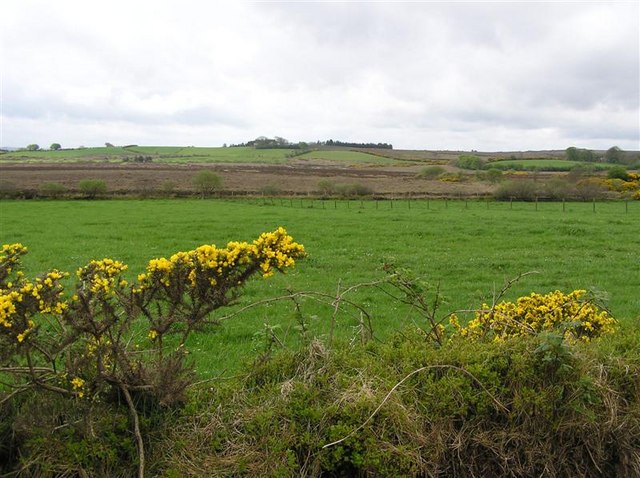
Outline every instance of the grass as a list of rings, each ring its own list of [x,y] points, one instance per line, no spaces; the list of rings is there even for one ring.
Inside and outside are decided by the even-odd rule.
[[[350,164],[375,164],[379,165],[390,164],[398,164],[397,160],[391,158],[383,157],[366,153],[357,151],[339,150],[318,150],[316,151],[312,151],[303,155],[299,156],[300,159],[333,161]]]
[[[154,162],[163,163],[218,163],[222,162],[271,163],[277,163],[286,162],[288,155],[294,150],[286,149],[274,149],[260,150],[244,147],[232,148],[214,147],[210,148],[202,147],[135,146],[126,148],[120,147],[105,147],[76,149],[53,151],[44,150],[40,151],[21,151],[4,153],[0,155],[0,160],[11,161],[44,162],[114,160],[132,159],[136,156],[151,156]]]
[[[592,203],[567,203],[565,213],[559,203],[498,203],[446,201],[292,201],[154,200],[112,200],[104,201],[0,201],[0,242],[23,242],[31,251],[25,258],[26,273],[31,277],[53,267],[72,272],[92,259],[109,257],[127,262],[131,279],[144,270],[147,260],[208,243],[222,245],[231,240],[249,240],[282,224],[310,253],[292,272],[266,280],[254,280],[245,290],[240,305],[286,293],[286,289],[322,291],[333,295],[339,282],[344,287],[381,278],[383,261],[394,261],[398,266],[410,268],[442,291],[448,300],[442,311],[477,307],[510,279],[526,271],[538,271],[514,285],[507,295],[508,299],[535,292],[592,288],[607,294],[610,310],[629,328],[640,314],[636,278],[640,276],[638,222],[640,203],[598,203],[594,214]],[[234,370],[260,342],[259,334],[266,324],[273,325],[284,342],[293,345],[297,340],[291,302],[259,307],[225,322],[223,326],[194,336],[190,347],[197,359],[198,371],[205,376]],[[351,297],[372,313],[374,333],[381,339],[420,318],[376,289],[364,289]],[[332,307],[309,302],[302,305],[313,334],[327,334]],[[336,332],[344,338],[354,335],[359,317],[343,314],[338,317]],[[229,311],[219,310],[218,317]]]
[[[291,155],[299,151],[291,149],[257,149],[249,147],[190,147],[168,146],[134,146],[130,147],[106,147],[75,149],[52,151],[47,150],[35,151],[19,151],[0,154],[0,160],[9,161],[34,162],[91,161],[99,160],[106,161],[130,160],[137,156],[151,156],[153,161],[157,163],[244,163],[275,164],[284,163],[290,160]],[[375,164],[398,164],[395,160],[360,152],[341,150],[315,151],[296,157],[303,159],[321,159],[350,164],[370,163]]]
[[[587,167],[592,167],[596,170],[600,171],[609,169],[614,164],[600,163],[589,163],[557,159],[523,159],[519,160],[504,160],[489,162],[485,168],[498,168],[504,170],[512,169],[529,170],[536,169],[542,171],[569,171],[574,167],[579,165]]]
[[[95,147],[91,148],[65,149],[54,151],[47,150],[29,151],[13,151],[0,154],[0,160],[7,161],[51,161],[53,162],[65,160],[71,160],[75,161],[82,160],[117,159],[119,156],[127,154],[127,149],[120,147]]]

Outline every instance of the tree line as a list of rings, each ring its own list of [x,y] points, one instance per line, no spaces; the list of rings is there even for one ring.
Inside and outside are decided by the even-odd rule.
[[[330,139],[325,141],[307,142],[291,142],[284,138],[276,136],[272,138],[261,136],[253,140],[248,141],[244,143],[232,144],[228,146],[233,147],[253,147],[257,149],[298,149],[305,150],[313,148],[326,147],[343,147],[356,148],[379,149],[393,149],[392,144],[386,143],[369,143],[347,142]]]
[[[603,161],[608,163],[621,164],[631,164],[638,160],[638,155],[623,151],[622,149],[617,146],[613,146],[606,151],[603,156],[591,150],[584,148],[579,148],[572,146],[565,150],[565,155],[567,160],[582,162],[596,162]]]

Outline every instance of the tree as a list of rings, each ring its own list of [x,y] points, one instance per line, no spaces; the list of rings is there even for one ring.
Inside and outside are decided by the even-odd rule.
[[[213,193],[221,187],[222,181],[219,175],[209,170],[202,170],[195,175],[192,180],[193,185],[197,191],[201,194],[203,198]]]
[[[576,147],[570,146],[572,147],[567,148],[565,152],[566,158],[567,160],[572,161],[579,161],[579,155],[578,150]]]
[[[607,177],[610,179],[620,179],[624,181],[628,181],[629,179],[629,175],[626,169],[622,166],[612,166],[608,171]]]
[[[50,150],[52,150],[56,151],[61,149],[61,145],[58,143],[52,143],[50,147]]]
[[[611,163],[623,163],[623,151],[617,146],[613,146],[607,150],[605,154],[605,158],[606,162]]]
[[[111,143],[107,142],[105,143],[105,147],[109,148],[113,148],[115,146]]]
[[[29,144],[26,149],[29,151],[38,151],[40,148],[38,144]]]
[[[579,154],[580,159],[578,160],[585,162],[592,162],[596,160],[596,158],[592,150],[586,149],[581,149],[579,150],[580,156]]]
[[[592,150],[581,148],[577,148],[572,146],[565,150],[566,159],[572,161],[591,162],[597,160]]]

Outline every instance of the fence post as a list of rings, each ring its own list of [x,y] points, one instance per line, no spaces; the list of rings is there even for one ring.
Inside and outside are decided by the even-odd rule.
[[[562,210],[564,213],[566,209],[565,208],[565,198],[562,198]]]
[[[535,200],[535,210],[538,211],[538,198],[536,195]]]
[[[593,205],[593,211],[595,214],[596,210],[596,202],[594,197],[592,201]]]

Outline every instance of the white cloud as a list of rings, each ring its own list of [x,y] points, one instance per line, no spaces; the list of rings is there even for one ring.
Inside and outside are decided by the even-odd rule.
[[[2,144],[13,146],[58,142],[68,146],[112,143],[217,145],[248,140],[259,135],[282,136],[295,140],[333,139],[392,142],[398,148],[544,149],[573,145],[604,149],[616,144],[625,149],[640,149],[639,6],[636,2],[534,3],[244,3],[192,1],[123,2],[119,0],[101,4],[72,1],[53,2],[7,0],[2,7]]]

